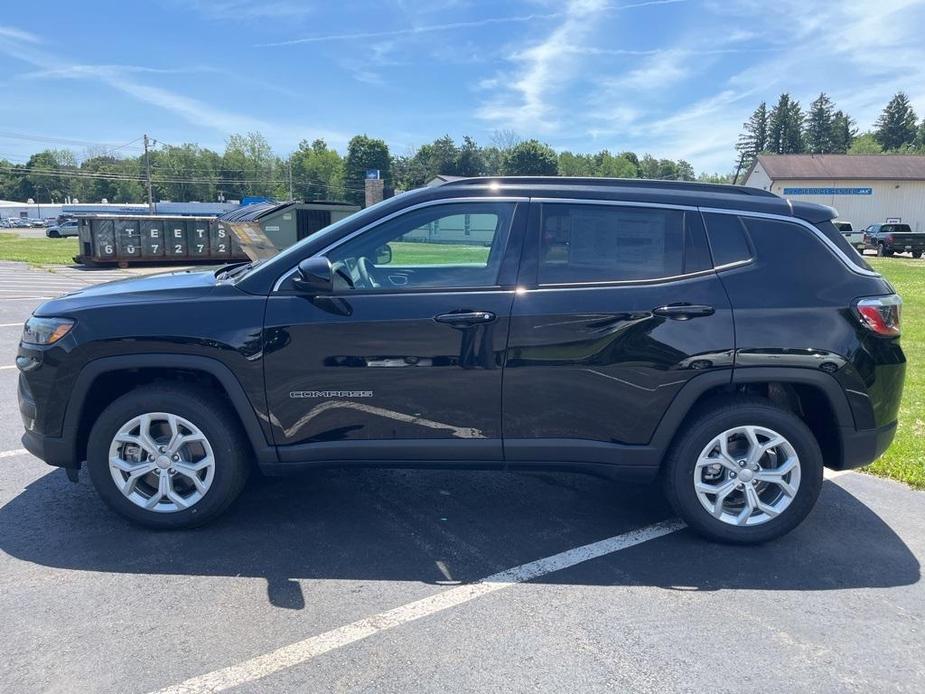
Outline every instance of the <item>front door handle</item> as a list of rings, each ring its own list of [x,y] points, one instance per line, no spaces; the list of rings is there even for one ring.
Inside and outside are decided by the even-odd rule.
[[[715,310],[712,306],[677,303],[663,306],[653,309],[652,313],[659,316],[666,317],[676,320],[687,320],[691,318],[714,315]]]
[[[466,326],[490,323],[496,319],[496,315],[489,311],[460,311],[441,314],[434,317],[435,321],[453,326]]]

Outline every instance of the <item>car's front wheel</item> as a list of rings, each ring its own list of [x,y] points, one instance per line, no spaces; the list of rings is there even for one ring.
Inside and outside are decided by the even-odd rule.
[[[181,528],[201,525],[215,518],[231,504],[243,488],[248,475],[247,445],[234,425],[237,419],[228,408],[206,391],[191,386],[166,384],[139,388],[117,399],[102,412],[93,426],[88,440],[87,463],[91,480],[104,501],[117,512],[135,522],[158,528]]]
[[[695,530],[710,539],[734,543],[760,543],[782,536],[797,526],[811,510],[821,490],[823,465],[822,455],[815,437],[802,420],[767,400],[755,397],[735,397],[711,405],[683,427],[667,458],[664,473],[666,495],[678,514]]]

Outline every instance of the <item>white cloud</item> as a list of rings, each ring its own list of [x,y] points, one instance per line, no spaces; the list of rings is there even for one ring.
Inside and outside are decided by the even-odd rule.
[[[258,44],[255,47],[275,47],[338,41],[361,40],[376,38],[391,38],[457,30],[461,29],[480,28],[496,24],[523,23],[559,17],[563,13],[557,12],[539,13],[515,16],[486,18],[477,20],[452,22],[408,27],[404,28],[378,31],[352,32],[344,32],[312,35],[283,41]]]
[[[522,66],[518,73],[501,81],[505,84],[507,93],[483,105],[477,112],[477,116],[497,126],[541,133],[554,131],[558,127],[556,111],[549,100],[550,94],[570,79],[576,62],[571,47],[583,41],[594,29],[594,21],[608,6],[603,0],[569,0],[566,4],[562,21],[545,39],[512,55],[510,60]]]
[[[284,20],[301,18],[314,12],[313,4],[296,0],[184,0],[184,8],[189,7],[210,19],[237,21],[262,20]]]
[[[628,90],[640,90],[653,91],[660,90],[679,81],[691,73],[691,56],[689,52],[681,49],[669,49],[656,52],[645,60],[641,66],[632,70],[625,75],[607,82],[607,87]]]
[[[195,126],[212,129],[224,135],[238,132],[261,131],[278,142],[285,140],[289,141],[289,146],[300,139],[322,137],[336,145],[346,143],[348,136],[343,132],[271,122],[209,104],[199,99],[189,97],[171,90],[138,81],[135,76],[139,73],[150,73],[173,72],[173,70],[133,65],[112,65],[74,64],[47,52],[36,49],[10,45],[0,42],[0,52],[38,68],[30,74],[34,77],[90,80],[103,84],[136,100],[175,114]],[[198,69],[211,71],[211,68],[185,68],[186,72]]]
[[[13,27],[0,25],[0,38],[35,44],[37,43],[41,43],[41,38],[32,33]]]

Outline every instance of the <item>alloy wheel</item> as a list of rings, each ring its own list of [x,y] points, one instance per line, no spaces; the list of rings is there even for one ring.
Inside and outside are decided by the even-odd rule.
[[[715,518],[727,524],[739,526],[753,526],[765,523],[780,515],[791,504],[799,489],[801,473],[799,458],[793,446],[784,436],[769,428],[758,426],[740,426],[725,431],[715,437],[704,447],[695,464],[693,482],[697,497],[704,509]]]
[[[140,414],[123,424],[112,439],[109,450],[109,466],[113,481],[122,494],[136,505],[146,510],[161,513],[177,512],[189,508],[201,500],[208,491],[214,479],[215,461],[212,448],[207,438],[194,424],[175,414],[159,412]]]

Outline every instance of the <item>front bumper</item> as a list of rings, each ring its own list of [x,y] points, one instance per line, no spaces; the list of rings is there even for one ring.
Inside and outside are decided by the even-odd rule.
[[[848,428],[842,428],[842,447],[843,453],[840,467],[829,466],[834,469],[843,470],[852,469],[869,465],[880,457],[890,445],[896,433],[897,421],[891,423],[878,428],[859,430]]]
[[[25,431],[21,439],[24,448],[32,454],[51,465],[69,468],[80,468],[80,463],[75,458],[75,439],[74,432],[68,432],[66,426],[61,437],[48,436],[37,430],[38,409],[27,384],[21,374],[18,389],[18,404]]]
[[[52,466],[77,469],[81,464],[75,458],[73,440],[55,437],[47,437],[32,431],[26,431],[21,438],[23,446],[30,453]]]

